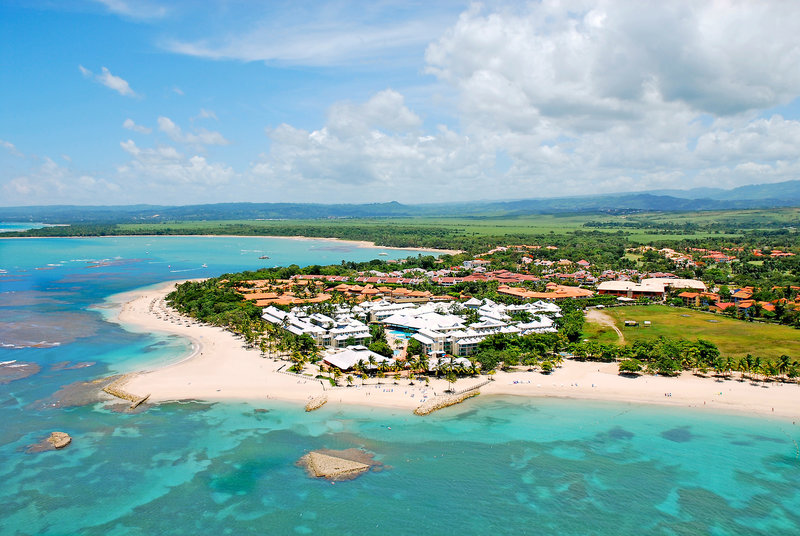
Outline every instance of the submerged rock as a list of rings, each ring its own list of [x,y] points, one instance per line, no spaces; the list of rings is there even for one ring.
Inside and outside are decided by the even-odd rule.
[[[4,384],[13,381],[25,378],[40,372],[41,368],[38,364],[30,362],[19,362],[13,359],[12,361],[0,362],[0,384]]]
[[[110,377],[87,381],[80,381],[64,386],[50,397],[33,403],[29,406],[37,409],[42,408],[52,408],[75,407],[89,405],[101,402],[110,401],[112,397],[103,392],[103,388],[108,384],[115,380],[118,376]]]

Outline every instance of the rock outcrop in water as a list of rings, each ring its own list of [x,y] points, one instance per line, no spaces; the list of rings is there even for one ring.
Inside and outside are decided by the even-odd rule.
[[[71,443],[71,438],[67,433],[56,431],[50,434],[50,436],[32,445],[30,445],[26,448],[26,452],[31,453],[35,453],[55,450],[58,449],[62,449]]]
[[[298,460],[298,465],[304,466],[311,477],[325,478],[329,480],[347,480],[355,478],[371,469],[376,470],[380,469],[381,464],[373,460],[372,454],[359,449],[330,450],[324,449],[309,452]]]
[[[57,431],[53,431],[46,441],[53,445],[54,449],[61,449],[65,447],[71,443],[71,437],[66,433]]]

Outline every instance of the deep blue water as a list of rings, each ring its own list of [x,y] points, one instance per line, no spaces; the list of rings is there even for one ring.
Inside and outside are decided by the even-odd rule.
[[[16,360],[39,363],[42,372],[0,387],[0,534],[576,534],[800,534],[800,432],[791,422],[665,408],[579,401],[481,397],[422,419],[400,410],[328,407],[309,414],[297,406],[273,402],[217,404],[193,403],[161,405],[138,414],[118,414],[100,405],[48,408],[49,397],[63,385],[179,358],[188,348],[180,338],[132,333],[104,320],[102,306],[110,294],[181,277],[199,277],[271,264],[318,264],[375,258],[378,252],[318,241],[293,241],[259,238],[134,238],[0,240],[0,319],[0,339],[21,346],[33,342],[47,347],[0,348],[0,361]],[[310,449],[360,447],[374,453],[385,468],[352,481],[332,483],[310,479],[294,462]],[[71,434],[74,443],[62,451],[27,453],[25,449],[57,429]],[[95,362],[88,367],[64,371],[54,363]],[[389,250],[390,256],[403,257],[412,253]]]

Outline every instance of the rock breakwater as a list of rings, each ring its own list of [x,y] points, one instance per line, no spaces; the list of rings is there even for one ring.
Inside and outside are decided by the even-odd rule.
[[[413,413],[420,416],[424,416],[436,411],[462,402],[467,399],[479,395],[479,390],[473,390],[464,393],[451,395],[444,395],[435,397],[425,402],[416,408]]]

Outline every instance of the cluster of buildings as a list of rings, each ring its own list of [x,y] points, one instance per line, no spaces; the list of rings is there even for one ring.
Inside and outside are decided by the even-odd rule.
[[[753,249],[753,255],[757,257],[763,257],[768,256],[772,258],[790,257],[796,255],[793,253],[780,250],[776,249],[771,250],[768,254],[764,254],[761,250]]]
[[[344,305],[335,306],[331,315],[307,312],[306,307],[298,306],[287,312],[272,306],[264,308],[262,318],[296,335],[309,335],[318,344],[333,350],[343,350],[333,353],[339,360],[352,358],[354,354],[342,352],[348,349],[370,358],[363,350],[354,347],[366,347],[370,338],[369,323],[379,323],[396,334],[402,334],[402,338],[412,338],[419,342],[427,356],[439,358],[449,355],[463,357],[474,354],[480,342],[490,335],[499,333],[521,335],[555,332],[554,319],[560,316],[560,308],[553,303],[540,301],[516,305],[499,304],[487,299],[479,300],[473,298],[461,304],[436,302],[416,303],[404,303],[381,300],[362,303],[352,307]],[[479,320],[470,323],[466,320],[465,309],[474,310],[468,315]]]

